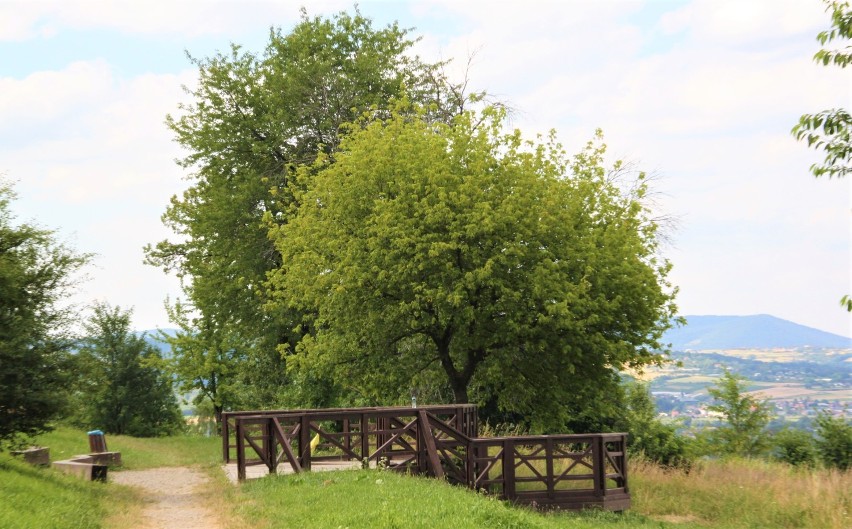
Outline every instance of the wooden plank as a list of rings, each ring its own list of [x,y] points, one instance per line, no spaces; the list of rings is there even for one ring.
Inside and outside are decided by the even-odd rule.
[[[554,480],[553,457],[553,442],[552,438],[548,438],[545,445],[546,463],[546,484],[549,497],[553,497],[555,480]]]
[[[418,413],[419,419],[419,425],[420,434],[425,446],[427,458],[430,469],[430,473],[437,478],[444,478],[444,472],[439,460],[435,444],[435,439],[432,432],[426,410],[421,409]]]
[[[366,413],[361,413],[360,416],[361,440],[361,457],[362,461],[369,457],[370,452],[370,448],[368,432],[369,428],[369,421]]]
[[[390,445],[407,432],[410,433],[411,427],[417,423],[418,419],[414,419],[409,423],[401,430],[395,434],[385,442],[376,449],[376,451],[369,455],[369,459],[372,459],[374,457],[380,457],[380,454]]]
[[[301,467],[305,470],[310,470],[311,464],[310,431],[311,433],[310,418],[308,415],[302,415],[300,419],[299,442],[300,461]]]
[[[600,436],[593,438],[593,466],[594,484],[596,492],[601,496],[606,496],[606,490],[605,463],[604,447],[602,438]]]
[[[302,468],[298,460],[292,450],[292,447],[287,436],[284,431],[282,426],[277,418],[273,417],[272,421],[279,444],[282,446],[282,450],[286,457],[294,473],[301,473]]]

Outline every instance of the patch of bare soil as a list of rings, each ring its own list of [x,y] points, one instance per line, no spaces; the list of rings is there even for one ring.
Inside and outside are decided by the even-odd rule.
[[[133,526],[139,529],[222,529],[219,519],[209,508],[203,492],[210,479],[201,471],[185,467],[163,468],[132,471],[122,471],[109,474],[109,481],[138,488],[143,492],[146,504],[142,512],[142,518]]]

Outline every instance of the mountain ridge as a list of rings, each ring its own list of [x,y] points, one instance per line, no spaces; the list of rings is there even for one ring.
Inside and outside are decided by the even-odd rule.
[[[852,348],[852,338],[847,337],[806,326],[766,314],[740,316],[710,315],[695,315],[683,316],[687,321],[686,325],[667,331],[663,338],[663,343],[670,343],[673,351],[720,349],[762,349],[811,347]]]

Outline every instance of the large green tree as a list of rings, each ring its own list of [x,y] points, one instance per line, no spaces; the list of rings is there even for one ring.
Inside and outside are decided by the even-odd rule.
[[[400,111],[383,120],[353,127],[332,161],[327,157],[299,172],[295,195],[301,206],[291,223],[272,229],[283,264],[270,278],[278,306],[310,315],[305,323],[316,331],[300,343],[296,360],[305,368],[328,371],[377,400],[397,398],[411,390],[412,379],[423,372],[440,376],[457,402],[496,400],[500,409],[521,414],[537,429],[563,428],[618,390],[617,370],[661,361],[659,338],[674,316],[673,292],[666,280],[669,264],[657,256],[657,229],[641,199],[646,190],[641,180],[630,194],[622,191],[602,163],[603,147],[594,143],[571,159],[553,139],[524,143],[519,132],[503,133],[505,112],[494,108],[460,114],[449,124],[435,122],[400,103]]]
[[[10,208],[15,196],[9,184],[0,180],[0,449],[47,430],[49,421],[62,411],[66,386],[69,379],[69,351],[73,344],[71,329],[74,313],[71,307],[62,303],[73,287],[75,274],[88,260],[88,256],[76,253],[58,242],[52,232],[29,224],[15,224]]]
[[[101,303],[94,305],[92,318],[85,324],[86,336],[78,353],[78,361],[80,380],[78,387],[78,402],[81,412],[78,419],[85,427],[98,428],[110,433],[147,437],[170,434],[178,431],[184,426],[170,377],[162,370],[162,359],[158,349],[131,330],[131,312]]]
[[[253,405],[268,405],[279,398],[283,366],[276,346],[294,347],[303,334],[296,330],[302,315],[285,310],[264,312],[266,274],[282,265],[281,254],[268,238],[268,227],[262,220],[265,213],[277,224],[286,223],[294,203],[289,184],[296,167],[312,163],[319,154],[333,154],[339,143],[341,125],[369,111],[381,117],[391,100],[406,90],[419,102],[431,103],[435,120],[463,104],[459,89],[445,82],[440,65],[425,64],[410,54],[413,38],[396,24],[378,29],[356,10],[354,15],[343,13],[331,18],[304,17],[288,34],[273,28],[263,54],[247,53],[237,46],[207,59],[192,59],[199,72],[197,87],[189,90],[190,102],[166,122],[188,154],[179,164],[189,172],[190,187],[181,196],[173,197],[162,221],[179,236],[147,248],[147,262],[177,274],[183,282],[185,311],[195,311],[197,327],[182,336],[183,347],[196,335],[199,342],[191,346],[202,365],[214,365],[204,356],[221,357],[217,344],[227,340],[231,356],[240,358],[239,369],[216,373],[222,383],[237,377],[255,394]]]

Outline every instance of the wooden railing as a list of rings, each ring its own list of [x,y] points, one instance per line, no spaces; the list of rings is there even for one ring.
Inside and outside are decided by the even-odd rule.
[[[311,470],[311,464],[329,461],[353,461],[442,478],[516,502],[544,508],[578,509],[595,506],[615,510],[624,510],[630,506],[626,462],[626,433],[476,438],[478,423],[476,408],[472,404],[413,408],[372,408],[230,412],[223,415],[223,455],[226,462],[231,461],[231,451],[235,449],[238,479],[245,480],[248,466],[264,464],[272,474],[284,463],[296,472]],[[319,437],[317,450],[312,449],[311,441]]]

